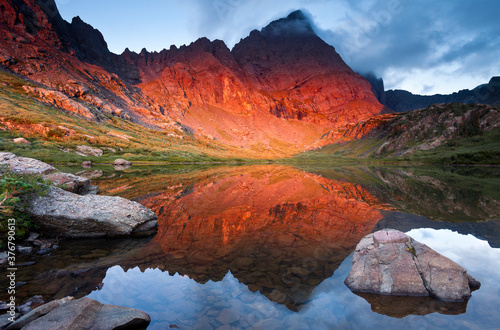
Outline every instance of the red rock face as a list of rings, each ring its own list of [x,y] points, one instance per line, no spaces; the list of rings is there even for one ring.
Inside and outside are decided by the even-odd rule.
[[[0,0],[1,9],[0,24],[0,62],[8,68],[50,88],[57,90],[78,101],[85,107],[96,107],[101,112],[164,128],[175,126],[176,121],[192,129],[196,138],[210,141],[215,139],[225,144],[242,147],[242,151],[265,157],[294,154],[309,148],[332,142],[321,137],[331,130],[342,130],[346,127],[382,112],[384,108],[376,99],[368,82],[349,68],[334,50],[316,35],[302,12],[294,12],[286,18],[273,22],[260,31],[253,31],[230,51],[222,41],[203,38],[189,45],[153,53],[143,50],[139,55],[127,50],[120,56],[110,53],[101,34],[77,17],[70,24],[61,19],[53,0],[19,0],[14,4],[6,0]],[[86,113],[80,109],[77,114]]]
[[[272,139],[277,139],[303,149],[333,128],[343,127],[381,113],[384,109],[375,98],[367,81],[349,68],[335,51],[333,47],[328,45],[316,35],[302,13],[296,11],[286,18],[274,22],[260,31],[253,31],[230,51],[221,40],[212,42],[203,38],[188,46],[152,54],[144,51],[139,54],[125,53],[121,55],[136,63],[141,73],[142,83],[138,85],[149,97],[173,112],[181,112],[185,121],[194,128],[229,144],[249,146],[259,143],[269,146]],[[218,133],[217,128],[223,128],[227,135]],[[266,119],[256,125],[256,117]],[[286,128],[280,129],[280,124],[284,124]]]

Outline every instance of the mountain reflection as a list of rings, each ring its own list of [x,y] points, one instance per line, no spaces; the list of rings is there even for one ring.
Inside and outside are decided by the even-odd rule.
[[[104,194],[113,194],[136,200],[155,211],[160,222],[156,237],[144,239],[66,241],[48,256],[20,257],[20,262],[29,262],[17,271],[18,282],[27,282],[16,290],[21,301],[40,293],[47,301],[68,296],[82,297],[102,287],[108,270],[117,264],[124,270],[164,272],[165,276],[184,275],[200,285],[233,278],[253,292],[259,292],[269,300],[285,306],[292,311],[304,310],[303,306],[310,306],[318,287],[331,283],[332,276],[351,253],[362,237],[375,230],[389,228],[407,231],[413,228],[446,228],[488,240],[490,246],[499,246],[500,222],[496,220],[499,204],[497,176],[480,175],[480,169],[474,169],[474,177],[431,169],[406,170],[386,168],[351,167],[301,170],[289,166],[261,165],[244,167],[174,168],[146,168],[134,167],[113,174],[103,167],[104,174],[97,182]],[[387,298],[366,295],[375,312],[396,317],[413,314],[421,315],[435,312],[453,314],[465,312],[467,304],[443,304],[430,299]],[[6,292],[0,292],[0,299],[7,299]],[[352,295],[348,289],[343,294]],[[341,278],[338,285],[344,287]]]
[[[159,234],[142,250],[144,259],[158,266],[162,265],[171,272],[186,275],[201,283],[211,280],[220,281],[230,270],[234,277],[254,291],[259,291],[270,299],[295,310],[308,299],[310,292],[326,278],[330,277],[340,264],[353,250],[361,238],[370,232],[383,215],[366,201],[376,204],[376,199],[364,189],[351,183],[331,180],[284,166],[255,166],[228,170],[215,180],[211,178],[190,186],[167,190],[141,200],[142,204],[154,210],[159,216]]]

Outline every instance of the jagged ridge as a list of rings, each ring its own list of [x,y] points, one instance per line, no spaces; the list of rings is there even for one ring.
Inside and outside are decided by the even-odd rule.
[[[6,67],[40,84],[42,88],[60,91],[90,110],[134,121],[146,126],[162,129],[187,130],[197,138],[210,141],[215,140],[263,155],[281,155],[300,152],[317,142],[322,135],[332,129],[348,126],[382,112],[384,108],[375,98],[366,80],[351,70],[334,50],[317,36],[305,16],[299,11],[271,23],[260,31],[253,31],[230,51],[222,41],[202,38],[188,46],[150,53],[145,50],[138,54],[127,50],[121,55],[111,54],[101,33],[77,17],[69,24],[62,19],[53,0],[2,0],[0,62]],[[104,116],[94,115],[93,120],[105,120]]]

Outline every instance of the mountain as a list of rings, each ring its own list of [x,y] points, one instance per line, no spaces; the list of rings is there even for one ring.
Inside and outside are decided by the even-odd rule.
[[[451,103],[464,103],[471,104],[475,103],[491,105],[500,105],[500,77],[492,77],[488,83],[480,85],[471,90],[465,89],[448,95],[437,94],[428,96],[426,95],[419,95],[403,90],[389,90],[385,91],[382,78],[377,78],[374,74],[370,73],[363,76],[370,82],[372,90],[378,101],[382,104],[396,112],[402,112],[422,109],[434,104]]]
[[[155,130],[168,132],[173,136],[188,136],[198,141],[241,149],[239,152],[255,157],[280,157],[301,152],[309,148],[330,143],[332,139],[320,138],[328,132],[345,130],[356,123],[388,110],[375,98],[367,81],[348,67],[332,47],[319,38],[302,12],[296,11],[286,17],[272,22],[261,30],[254,30],[230,50],[222,41],[203,38],[180,48],[173,46],[160,52],[149,52],[144,49],[138,54],[127,50],[119,55],[110,52],[101,33],[76,16],[70,24],[62,19],[53,0],[0,0],[0,63],[4,69],[17,74],[27,81],[25,90],[28,95],[47,104],[54,105],[90,121],[101,123],[117,118]]]

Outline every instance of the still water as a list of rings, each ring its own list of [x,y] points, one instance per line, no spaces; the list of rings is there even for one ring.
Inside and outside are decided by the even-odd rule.
[[[159,225],[158,232],[153,238],[103,241],[99,240],[68,242],[50,256],[37,259],[26,275],[25,295],[41,294],[51,300],[68,295],[87,296],[103,303],[139,308],[153,318],[149,329],[179,328],[184,329],[356,329],[363,328],[498,329],[500,322],[500,189],[498,169],[370,168],[311,168],[301,169],[285,166],[245,166],[247,167],[131,169],[116,172],[106,169],[94,174],[103,194],[121,196],[135,200],[157,212]],[[460,264],[483,285],[464,303],[445,303],[429,298],[386,297],[354,294],[343,283],[349,272],[355,245],[366,235],[381,228],[394,228],[402,231]]]

